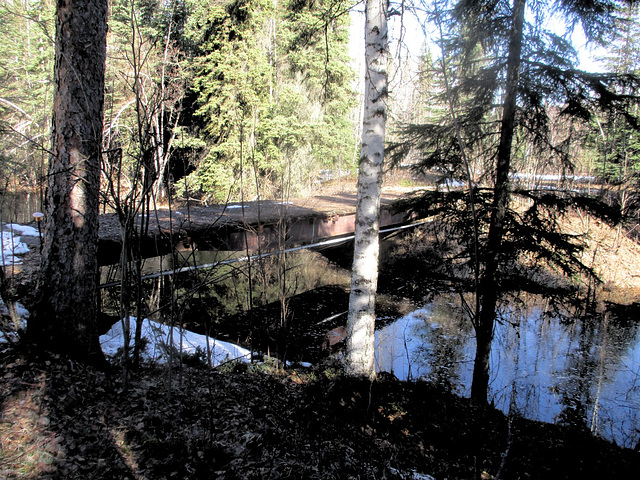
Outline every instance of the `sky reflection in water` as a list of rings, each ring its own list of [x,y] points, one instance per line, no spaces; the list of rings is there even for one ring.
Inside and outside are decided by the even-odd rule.
[[[503,313],[503,321],[497,324],[492,347],[490,397],[496,406],[505,412],[512,410],[528,418],[544,421],[583,425],[594,433],[623,446],[634,448],[640,438],[640,336],[635,322],[612,321],[609,316],[582,322],[563,323],[557,317],[544,315],[544,306],[538,305],[519,312]],[[390,371],[402,380],[422,378],[439,384],[462,396],[469,396],[475,351],[475,337],[469,321],[461,319],[459,304],[446,298],[440,299],[400,319],[376,332],[376,364],[379,371]]]

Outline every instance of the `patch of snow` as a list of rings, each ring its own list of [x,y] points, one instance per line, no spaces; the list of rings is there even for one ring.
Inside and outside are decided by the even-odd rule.
[[[22,262],[15,256],[29,252],[29,249],[25,243],[21,242],[19,236],[14,236],[12,232],[6,231],[1,232],[0,242],[2,246],[2,252],[0,256],[0,265],[6,266],[7,265],[18,264]]]
[[[234,344],[218,340],[186,330],[180,330],[148,319],[143,319],[142,336],[147,342],[143,354],[144,360],[162,363],[168,361],[170,339],[174,338],[172,344],[176,351],[180,351],[180,344],[182,344],[182,353],[188,355],[194,355],[199,352],[206,354],[208,341],[211,354],[211,366],[217,366],[232,360],[248,362],[251,356],[248,350]],[[100,342],[103,352],[108,356],[114,356],[123,348],[124,339],[122,322],[118,322],[104,335],[100,336]],[[16,306],[21,320],[21,329],[26,329],[29,311],[18,302]],[[137,320],[134,316],[129,318],[129,328],[132,337],[135,331]],[[9,316],[8,309],[0,298],[0,315]],[[0,343],[8,342],[4,334],[0,331]],[[15,336],[15,331],[9,334]],[[132,345],[133,339],[128,342]]]
[[[407,472],[403,472],[394,468],[390,468],[390,471],[395,474],[400,476],[404,479],[417,480],[435,480],[435,477],[427,474],[420,473],[414,470],[409,471]]]
[[[21,328],[26,328],[26,321],[29,317],[29,312],[23,305],[18,302],[16,305],[17,312],[20,317],[22,324]],[[9,314],[8,310],[1,298],[0,300],[0,315],[8,316]]]
[[[211,365],[216,366],[231,360],[249,361],[251,355],[249,351],[231,343],[218,340],[175,327],[173,329],[169,326],[144,318],[142,328],[142,336],[148,342],[144,350],[143,355],[146,360],[162,363],[168,361],[168,354],[172,345],[178,352],[181,348],[182,354],[193,355],[199,352],[207,353],[207,341],[211,352]],[[106,334],[101,336],[100,341],[103,351],[108,356],[114,356],[124,345],[123,322],[117,322]],[[137,321],[136,317],[129,317],[129,330],[132,336],[135,331]],[[130,338],[129,344],[132,345],[134,339]]]
[[[452,189],[462,188],[466,186],[466,183],[455,179],[447,179],[437,185],[440,188],[454,188]]]
[[[39,233],[37,229],[31,226],[18,224],[6,224],[5,228],[24,236],[39,236]]]
[[[0,333],[0,344],[6,344],[8,341],[6,337],[7,334],[12,340],[12,343],[18,340],[18,338],[16,336],[15,332],[8,332],[5,336],[5,333],[1,332]]]
[[[26,329],[27,321],[29,316],[29,312],[21,303],[16,303],[17,312],[20,318],[20,329],[22,330]],[[1,298],[0,300],[0,316],[9,316],[9,312],[5,304]],[[8,343],[4,332],[0,332],[0,343]],[[8,332],[7,335],[11,336],[13,341],[18,341],[17,332]]]
[[[1,257],[0,258],[0,266],[21,265],[23,261],[19,258],[12,255],[5,254],[4,250]]]

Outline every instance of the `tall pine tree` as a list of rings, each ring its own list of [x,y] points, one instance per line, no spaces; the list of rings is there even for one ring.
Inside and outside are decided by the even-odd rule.
[[[52,146],[49,161],[45,228],[35,308],[28,324],[28,337],[41,348],[54,350],[77,357],[98,361],[103,357],[98,341],[97,328],[98,305],[97,300],[98,269],[97,254],[98,226],[98,200],[99,196],[107,26],[107,2],[102,0],[73,0],[58,3],[56,14],[56,49],[54,73],[55,88],[53,108]]]

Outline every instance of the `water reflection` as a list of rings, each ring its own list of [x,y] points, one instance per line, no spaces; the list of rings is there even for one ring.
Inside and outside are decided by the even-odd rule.
[[[526,417],[547,422],[556,422],[589,429],[594,433],[626,447],[635,447],[640,437],[640,339],[637,324],[627,319],[615,319],[608,314],[570,323],[546,311],[545,304],[530,296],[523,307],[511,307],[501,312],[502,321],[497,323],[492,347],[490,396],[496,407],[505,412],[514,411]],[[377,369],[392,372],[401,379],[424,379],[442,386],[462,396],[470,396],[475,344],[473,331],[461,313],[459,301],[452,297],[441,297],[432,303],[400,319],[377,332]]]
[[[186,308],[205,308],[209,315],[223,318],[327,285],[348,286],[350,275],[348,271],[335,265],[318,252],[306,250],[254,259],[248,262],[241,251],[179,251],[172,255],[148,258],[141,261],[141,276],[184,270],[181,274],[168,276],[163,280],[173,282],[180,303],[184,303]],[[116,304],[119,300],[118,293],[121,274],[119,265],[101,267],[101,285],[113,285]],[[160,283],[161,277],[156,277],[144,282],[152,289]],[[209,266],[201,269],[193,267]]]
[[[634,447],[640,439],[640,335],[635,320],[611,315],[594,316],[586,320],[566,321],[566,317],[551,311],[541,299],[534,296],[523,296],[518,303],[502,309],[496,326],[491,358],[490,398],[498,408],[542,421],[562,423],[586,429],[626,447]],[[274,256],[250,262],[227,263],[239,254],[228,252],[182,252],[178,255],[145,260],[143,273],[191,265],[220,264],[214,268],[190,272],[170,279],[177,295],[175,312],[190,325],[214,335],[225,333],[233,341],[256,336],[274,314],[276,330],[266,332],[279,342],[285,342],[290,348],[294,335],[307,335],[311,327],[329,330],[341,325],[324,324],[323,319],[344,319],[345,307],[328,293],[321,299],[311,296],[311,301],[292,308],[287,302],[295,296],[310,291],[324,291],[321,287],[336,285],[349,287],[349,271],[337,266],[317,252],[304,250],[281,256]],[[461,396],[470,396],[475,348],[474,332],[458,296],[443,296],[399,319],[400,304],[386,308],[395,320],[376,332],[378,370],[388,371],[405,380],[425,379]],[[162,311],[162,282],[149,286],[149,314]],[[118,277],[117,269],[103,269],[103,282]],[[247,320],[240,314],[254,308],[257,314]],[[116,305],[119,300],[118,291],[106,293],[105,303],[112,294]],[[403,300],[389,295],[394,302]]]

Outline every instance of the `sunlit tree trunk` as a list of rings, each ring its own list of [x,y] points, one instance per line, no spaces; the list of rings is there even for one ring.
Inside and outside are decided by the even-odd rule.
[[[83,358],[101,358],[96,326],[97,314],[97,275],[98,205],[103,114],[107,21],[107,0],[58,0],[56,18],[56,45],[54,75],[55,90],[54,98],[51,154],[49,160],[46,202],[46,219],[41,266],[35,309],[28,326],[30,339],[41,347]]]
[[[366,47],[365,60],[366,65],[364,110],[361,152],[359,166],[354,252],[347,331],[346,374],[375,378],[374,349],[375,300],[378,274],[380,202],[385,133],[387,88],[387,0],[367,0],[366,5],[365,43]]]
[[[524,15],[526,0],[514,0],[512,19],[512,26],[507,63],[506,89],[503,104],[500,142],[498,146],[494,197],[488,234],[484,273],[480,283],[481,308],[479,318],[475,321],[476,341],[476,355],[473,374],[471,396],[477,401],[486,403],[488,399],[489,369],[491,346],[499,292],[497,287],[499,283],[496,277],[499,260],[499,256],[504,234],[504,221],[509,199],[509,174],[515,126],[516,105],[523,38]]]

